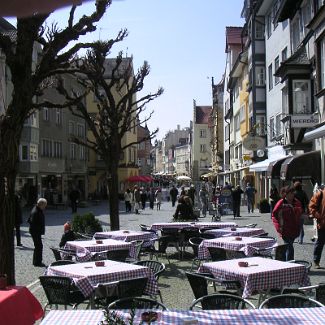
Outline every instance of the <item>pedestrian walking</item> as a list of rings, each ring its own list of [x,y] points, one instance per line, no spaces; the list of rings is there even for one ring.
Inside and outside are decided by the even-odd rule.
[[[15,230],[16,236],[17,246],[22,247],[21,238],[20,227],[22,223],[22,211],[20,203],[20,198],[18,194],[15,194]]]
[[[172,207],[176,206],[175,205],[176,200],[177,202],[178,191],[175,186],[176,185],[173,185],[170,191],[170,195],[172,203]]]
[[[240,185],[237,185],[234,190],[232,190],[233,207],[233,211],[234,219],[240,217],[240,211],[241,197],[244,192],[241,188]]]
[[[155,196],[155,192],[154,188],[150,188],[150,191],[148,192],[149,206],[152,211],[154,208]]]
[[[303,212],[301,216],[300,225],[300,233],[298,238],[298,242],[299,244],[303,244],[304,234],[304,224],[305,218],[308,214],[309,216],[308,209],[309,200],[305,191],[303,190],[301,182],[297,181],[296,181],[293,186],[295,190],[294,195],[295,193],[295,198],[297,198],[300,202],[302,206]]]
[[[284,257],[286,261],[293,260],[294,258],[294,248],[293,244],[295,239],[299,236],[300,230],[300,220],[302,212],[302,206],[299,200],[295,198],[294,193],[294,188],[289,186],[288,186],[281,190],[281,193],[285,193],[285,197],[277,202],[272,213],[272,221],[274,225],[276,230],[282,238],[284,243],[288,244]]]
[[[252,212],[253,214],[254,210],[255,200],[255,195],[257,192],[255,188],[249,183],[248,182],[245,191],[245,193],[247,201],[248,213]]]
[[[194,184],[191,184],[191,185],[187,192],[188,195],[191,199],[193,203],[193,206],[195,206],[195,198],[196,192]]]
[[[162,201],[162,193],[161,188],[158,188],[156,192],[155,193],[156,200],[157,210],[160,210]]]
[[[127,189],[126,190],[124,194],[125,207],[126,213],[131,212],[131,203],[132,195],[130,190],[129,188]]]
[[[176,207],[176,210],[173,216],[174,218],[174,220],[183,221],[196,219],[195,218],[193,214],[193,208],[190,201],[189,202],[190,198],[186,196],[183,196],[181,195],[178,200],[178,203]]]
[[[320,263],[322,253],[325,241],[325,188],[317,191],[312,197],[309,203],[309,212],[311,215],[311,217],[315,219],[317,223],[317,238],[314,245],[314,250],[313,254],[314,266],[317,270],[321,268]]]
[[[147,197],[147,194],[144,188],[141,188],[140,197],[142,208],[144,211],[145,209]]]
[[[135,214],[139,214],[140,204],[141,198],[139,188],[136,186],[134,186],[133,196],[134,208]]]
[[[80,193],[78,189],[77,188],[73,188],[70,193],[69,196],[69,197],[71,204],[72,213],[76,213],[77,212],[77,208],[80,197]]]
[[[208,202],[208,193],[205,184],[202,184],[199,192],[199,196],[201,207],[203,217],[206,217]]]
[[[271,213],[272,215],[272,212],[276,204],[280,198],[280,195],[275,184],[272,184],[269,197],[270,197]]]
[[[45,234],[45,220],[44,211],[47,205],[47,200],[43,198],[39,198],[37,204],[32,208],[28,221],[29,225],[29,231],[32,237],[34,244],[33,265],[39,267],[43,267],[46,265],[42,262],[43,248],[42,240],[41,236]]]

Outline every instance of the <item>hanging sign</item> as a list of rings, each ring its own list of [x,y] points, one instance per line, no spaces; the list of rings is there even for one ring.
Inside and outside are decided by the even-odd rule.
[[[261,137],[257,136],[248,135],[248,136],[244,138],[242,144],[245,149],[254,151],[265,148],[265,139]]]

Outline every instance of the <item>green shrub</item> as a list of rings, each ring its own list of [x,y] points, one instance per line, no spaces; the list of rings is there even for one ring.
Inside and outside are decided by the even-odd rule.
[[[102,227],[98,219],[95,218],[94,214],[90,213],[85,213],[87,214],[81,215],[76,214],[73,218],[72,221],[72,228],[74,232],[76,232],[88,234],[95,234],[93,233],[102,231]]]

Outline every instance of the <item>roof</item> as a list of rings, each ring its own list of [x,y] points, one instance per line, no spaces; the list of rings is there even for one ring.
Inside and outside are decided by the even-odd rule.
[[[209,119],[211,112],[212,107],[210,106],[196,106],[195,109],[196,110],[195,114],[196,118],[195,123],[198,124],[209,124]]]
[[[226,28],[226,52],[229,45],[241,45],[242,41],[241,35],[243,27],[239,27],[229,26],[227,27]]]

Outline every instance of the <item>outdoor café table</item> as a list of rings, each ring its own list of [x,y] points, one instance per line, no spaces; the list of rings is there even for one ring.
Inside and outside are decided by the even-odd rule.
[[[115,231],[101,232],[97,232],[94,234],[94,238],[99,238],[103,239],[108,238],[118,240],[122,240],[128,242],[134,241],[138,240],[149,241],[157,239],[157,235],[155,233],[146,231],[140,231],[122,230],[119,230]]]
[[[104,283],[115,282],[121,280],[132,279],[142,277],[148,278],[148,280],[144,293],[151,295],[154,295],[158,293],[158,287],[157,282],[153,273],[148,267],[133,264],[118,262],[110,260],[104,260],[105,266],[96,266],[94,262],[89,262],[55,266],[49,266],[47,270],[47,275],[64,276],[72,278],[75,284],[86,297],[89,297],[98,283]]]
[[[239,228],[233,227],[233,228],[229,227],[231,228],[227,228],[215,229],[207,230],[206,233],[213,234],[216,238],[229,235],[234,236],[238,236],[249,237],[263,234],[265,231],[261,228],[240,227],[237,227]]]
[[[170,223],[167,222],[163,223],[155,223],[151,225],[151,229],[157,231],[162,229],[163,228],[174,228],[181,229],[189,227],[193,227],[201,229],[208,228],[224,228],[235,227],[238,225],[234,222],[168,222]]]
[[[129,249],[129,253],[130,257],[135,258],[135,244],[131,242],[125,242],[120,240],[110,239],[101,240],[102,243],[96,243],[96,240],[72,241],[67,242],[64,248],[76,251],[77,256],[75,257],[79,261],[89,261],[93,255],[92,253],[108,250]]]
[[[233,251],[243,251],[246,256],[251,256],[259,249],[271,247],[277,242],[273,239],[269,238],[247,237],[241,237],[240,236],[241,240],[235,240],[239,237],[230,236],[226,236],[228,237],[223,237],[212,239],[207,240],[203,240],[198,249],[198,257],[201,259],[205,259],[210,258],[210,253],[209,255],[208,247],[218,247]]]
[[[187,319],[187,324],[212,325],[212,324],[219,325],[249,324],[264,325],[297,325],[310,324],[317,325],[324,324],[325,314],[325,307],[320,307],[316,308],[306,308],[262,309],[226,310],[206,310],[202,311],[174,310],[164,311],[156,310],[158,318],[157,321],[150,323],[153,325],[181,325],[185,324]],[[63,324],[76,325],[97,325],[100,321],[104,320],[104,315],[102,310],[51,310],[40,324],[42,325],[59,325]],[[124,310],[117,310],[116,314],[126,322],[130,318],[130,311]],[[141,310],[137,310],[135,316],[134,324],[141,324],[141,314],[145,311]],[[189,320],[197,320],[197,322],[190,323]]]
[[[203,263],[199,268],[199,272],[207,272],[212,273],[215,278],[223,278],[227,280],[239,280],[243,291],[242,297],[246,298],[257,292],[267,291],[273,288],[280,289],[291,285],[310,286],[310,280],[305,266],[294,263],[285,262],[261,257],[249,257],[244,259],[248,263],[248,267],[239,267],[238,262],[244,260],[242,259],[233,259],[217,262]]]
[[[42,307],[39,302],[34,296],[26,287],[20,286],[9,286],[5,289],[0,291],[0,324],[6,324],[25,325],[34,324],[36,320],[40,319],[43,315],[43,311]]]

